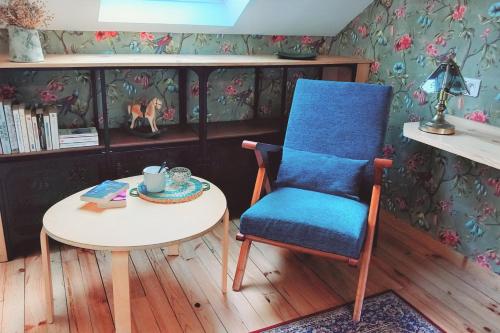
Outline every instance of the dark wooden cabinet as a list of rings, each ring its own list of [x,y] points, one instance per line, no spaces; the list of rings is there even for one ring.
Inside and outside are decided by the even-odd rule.
[[[39,234],[42,224],[43,215],[48,208],[63,198],[78,191],[98,183],[103,177],[105,169],[105,156],[102,152],[95,154],[85,154],[67,157],[52,157],[39,160],[28,160],[8,163],[4,163],[0,166],[1,184],[1,210],[5,237],[10,258],[20,255],[39,247]]]

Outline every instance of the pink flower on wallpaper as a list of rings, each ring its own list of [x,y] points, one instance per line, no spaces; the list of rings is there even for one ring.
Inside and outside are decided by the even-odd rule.
[[[466,10],[467,10],[467,6],[463,5],[457,5],[454,9],[452,16],[452,19],[456,21],[460,21],[464,18]]]
[[[220,51],[224,54],[229,54],[231,53],[233,49],[233,45],[229,42],[224,42],[220,47]]]
[[[306,45],[310,45],[314,42],[313,41],[312,37],[308,36],[302,36],[301,40],[301,44]]]
[[[486,254],[480,254],[475,257],[475,261],[482,267],[484,268],[491,269],[491,265],[488,260],[488,255]]]
[[[229,96],[233,96],[237,94],[237,89],[232,85],[228,85],[225,89],[225,94]]]
[[[370,65],[370,69],[371,73],[376,74],[379,72],[380,66],[380,62],[376,61],[375,61]]]
[[[397,19],[401,19],[406,17],[406,6],[404,5],[402,5],[395,9],[394,13]]]
[[[377,23],[381,23],[383,19],[382,15],[377,15],[375,19],[376,24]]]
[[[487,184],[493,188],[495,192],[494,193],[495,196],[500,197],[500,179],[490,178],[489,178],[487,182]]]
[[[438,35],[435,39],[434,42],[436,45],[445,46],[446,46],[446,40],[442,35]]]
[[[412,45],[412,38],[409,34],[405,34],[402,36],[395,42],[394,47],[395,51],[399,51],[397,52],[403,51],[409,49]]]
[[[133,80],[136,84],[140,84],[141,85],[143,89],[145,89],[151,86],[151,79],[149,75],[145,73],[141,73],[143,74],[136,75]]]
[[[16,89],[13,85],[7,84],[2,84],[4,85],[0,85],[0,98],[5,99],[10,99],[14,98],[16,93]]]
[[[482,33],[480,36],[482,39],[486,40],[487,38],[491,32],[492,31],[491,28],[486,28]]]
[[[199,81],[197,81],[193,83],[190,88],[191,94],[191,96],[196,97],[194,96],[199,96]]]
[[[64,84],[58,81],[54,80],[51,80],[47,85],[48,90],[53,91],[55,91],[60,92],[64,90]]]
[[[436,47],[433,43],[430,43],[426,45],[425,50],[427,55],[431,57],[436,57],[438,55],[438,51]]]
[[[241,87],[243,84],[243,80],[240,78],[235,78],[237,79],[233,79],[232,82],[234,85],[239,86]]]
[[[422,90],[415,90],[412,95],[419,105],[424,105],[428,103],[427,98],[427,94]],[[420,118],[419,120],[421,120]]]
[[[157,41],[157,45],[160,47],[166,46],[169,45],[172,40],[172,36],[169,34],[166,35]]]
[[[143,41],[150,41],[154,40],[154,35],[152,33],[144,32],[140,32],[140,39]]]
[[[358,26],[357,30],[360,35],[362,38],[366,38],[368,35],[368,30],[367,26],[363,24],[363,25]]]
[[[114,31],[96,31],[95,33],[95,37],[96,41],[100,41],[113,38],[117,36],[118,34],[118,32]]]
[[[286,37],[283,35],[273,35],[271,38],[271,42],[273,43],[277,43],[283,41],[285,41]]]
[[[169,121],[173,120],[175,115],[176,111],[175,107],[171,106],[167,108],[166,108],[163,113],[162,118]]]
[[[442,231],[441,231],[439,235],[440,242],[444,244],[452,247],[456,247],[460,242],[460,237],[458,233],[454,230],[450,229],[446,229]]]
[[[419,90],[414,91],[412,95],[414,99],[418,102],[419,105],[424,105],[427,103],[427,99],[425,98],[427,97],[426,93],[422,90],[419,89]]]
[[[487,203],[484,203],[480,212],[479,220],[483,221],[492,216],[495,215],[496,211],[496,207],[495,207],[490,204],[486,202]]]
[[[405,199],[400,197],[395,197],[394,202],[397,208],[401,211],[403,211],[407,209],[407,204]]]
[[[42,102],[47,103],[55,102],[57,100],[57,96],[48,90],[44,90],[39,93]]]
[[[453,210],[453,201],[449,200],[442,200],[438,202],[438,206],[441,211],[446,213],[451,214]]]
[[[465,115],[465,117],[466,119],[482,123],[486,123],[488,120],[488,115],[482,111],[479,110]]]
[[[390,158],[394,155],[396,151],[393,145],[391,144],[385,144],[383,148],[383,157],[386,158]]]
[[[417,152],[418,153],[415,153],[408,159],[406,163],[407,169],[413,172],[417,171],[419,167],[423,165],[425,161],[425,160],[422,154]]]

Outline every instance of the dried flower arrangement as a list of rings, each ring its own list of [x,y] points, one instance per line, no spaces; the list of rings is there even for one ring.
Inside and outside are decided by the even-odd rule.
[[[8,0],[7,4],[0,5],[0,23],[19,27],[27,29],[35,29],[46,26],[54,17],[47,11],[45,1],[41,0]]]

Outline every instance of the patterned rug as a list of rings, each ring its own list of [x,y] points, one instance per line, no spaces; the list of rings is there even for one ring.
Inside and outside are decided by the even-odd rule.
[[[252,332],[279,333],[348,333],[354,332],[361,333],[431,333],[444,332],[416,309],[392,291],[388,291],[383,293],[366,298],[364,303],[361,321],[355,324],[352,320],[353,303],[330,309],[259,330]]]

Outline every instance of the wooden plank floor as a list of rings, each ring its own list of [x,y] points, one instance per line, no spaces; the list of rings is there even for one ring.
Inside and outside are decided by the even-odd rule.
[[[180,257],[167,256],[166,250],[160,249],[133,252],[130,257],[130,267],[133,327],[133,332],[246,332],[325,309],[353,300],[357,278],[357,270],[344,264],[259,244],[252,246],[242,291],[238,293],[230,291],[224,298],[220,290],[221,249],[220,242],[222,230],[222,226],[201,238],[182,244]],[[500,278],[470,262],[464,261],[462,256],[445,248],[435,241],[403,224],[387,218],[382,225],[379,242],[369,275],[368,295],[392,288],[448,332],[500,332]],[[40,256],[36,254],[0,264],[0,333],[27,332],[113,332],[113,321],[110,253],[78,249],[53,243],[51,255],[55,304],[55,323],[47,325],[45,319]],[[232,284],[240,243],[233,239],[237,231],[237,220],[231,226],[231,237],[228,281]]]

